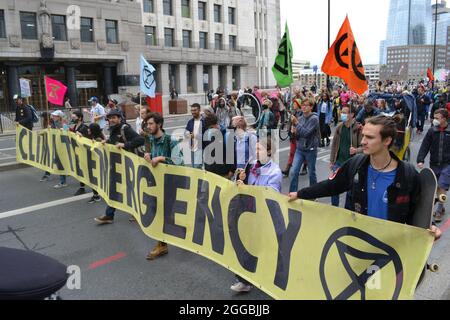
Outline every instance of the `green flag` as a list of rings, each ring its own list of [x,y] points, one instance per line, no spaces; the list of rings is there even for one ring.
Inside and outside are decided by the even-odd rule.
[[[275,78],[277,82],[280,87],[286,87],[290,86],[293,82],[292,62],[293,52],[292,45],[290,40],[289,31],[287,23],[286,22],[285,33],[282,39],[278,50],[278,54],[275,60],[275,63],[272,69]]]

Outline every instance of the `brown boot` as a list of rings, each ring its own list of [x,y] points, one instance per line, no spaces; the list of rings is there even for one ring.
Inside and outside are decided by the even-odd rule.
[[[157,258],[167,254],[168,252],[168,248],[167,244],[162,242],[158,242],[154,249],[147,255],[146,259],[149,260],[154,260]]]

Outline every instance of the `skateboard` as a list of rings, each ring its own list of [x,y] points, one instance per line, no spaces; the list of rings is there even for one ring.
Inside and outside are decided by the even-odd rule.
[[[438,202],[445,203],[446,199],[447,200],[445,195],[437,196],[437,189],[438,185],[436,177],[433,171],[428,168],[424,168],[420,173],[419,179],[421,187],[421,195],[418,203],[415,209],[412,225],[417,227],[426,229],[430,229],[432,223],[434,211],[434,205]],[[427,264],[424,269],[419,279],[418,285],[422,284],[426,271],[428,270],[432,272],[437,272],[439,269],[438,265],[434,264],[431,265]]]

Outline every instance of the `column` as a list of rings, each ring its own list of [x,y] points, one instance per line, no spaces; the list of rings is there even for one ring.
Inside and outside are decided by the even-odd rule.
[[[211,85],[213,90],[216,91],[219,86],[219,66],[217,65],[213,65],[211,66],[210,83]]]
[[[7,77],[9,92],[9,101],[10,109],[11,111],[15,109],[15,104],[13,99],[14,95],[19,94],[20,94],[20,86],[19,82],[18,69],[17,65],[11,64],[12,65],[8,65],[7,73]]]
[[[233,91],[233,80],[232,82],[233,76],[233,67],[231,66],[227,66],[226,69],[226,87],[231,91],[229,92]]]
[[[162,95],[170,95],[170,89],[169,70],[169,65],[167,64],[161,64],[160,67],[160,76],[161,82],[159,87]]]
[[[66,64],[65,67],[66,78],[68,90],[67,94],[69,99],[70,99],[70,103],[74,108],[78,107],[78,97],[76,83],[76,79],[75,64]]]
[[[179,89],[179,94],[186,94],[187,92],[187,65],[185,64],[180,64],[178,67],[178,71],[176,76],[177,78],[177,82]]]
[[[113,83],[112,68],[115,65],[109,64],[104,64],[103,67],[103,74],[104,80],[103,78],[104,88],[104,94],[105,98],[110,96],[110,95],[114,93]]]
[[[203,65],[199,65],[199,64],[195,66],[195,78],[194,76],[195,92],[198,93],[202,93],[204,92],[203,77]]]

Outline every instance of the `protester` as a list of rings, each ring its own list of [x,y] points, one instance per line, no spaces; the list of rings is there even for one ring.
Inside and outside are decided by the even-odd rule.
[[[84,124],[83,117],[83,113],[77,110],[72,113],[71,118],[72,119],[70,123],[71,124],[70,131],[83,137],[88,137],[89,135],[89,128]],[[76,193],[75,192],[75,196],[79,196],[80,195],[85,194],[85,184],[81,182],[80,183],[80,187]]]
[[[68,126],[66,122],[65,115],[61,110],[57,110],[50,114],[52,119],[51,126],[52,129],[68,130]],[[67,178],[65,175],[60,175],[60,183],[54,186],[55,189],[59,189],[64,188],[68,186],[66,182]]]
[[[320,126],[321,138],[320,147],[325,147],[325,140],[327,148],[330,144],[331,129],[330,125],[332,121],[333,114],[333,106],[329,96],[327,92],[322,93],[321,97],[317,105],[318,105],[319,122]]]
[[[28,129],[28,130],[32,130],[33,128],[33,115],[30,106],[25,103],[25,98],[24,98],[19,95],[15,95],[14,100],[16,104],[16,111],[15,120],[16,124],[18,124]]]
[[[302,164],[306,161],[307,163],[310,181],[310,185],[313,185],[317,183],[316,170],[316,164],[318,149],[320,141],[320,128],[318,116],[312,113],[312,109],[314,102],[309,99],[302,101],[302,115],[299,120],[293,115],[291,119],[293,125],[292,132],[296,135],[297,143],[297,148],[291,173],[290,180],[291,178],[290,191],[292,192],[298,189],[298,185],[299,175]]]
[[[282,182],[282,173],[280,167],[272,159],[272,155],[276,153],[275,147],[272,143],[271,139],[267,139],[263,138],[258,141],[256,148],[257,159],[254,160],[251,165],[244,170],[239,171],[238,176],[237,185],[240,186],[245,185],[252,186],[267,187],[272,189],[281,194]],[[241,293],[251,291],[252,286],[249,282],[237,275],[236,274],[237,282],[230,287],[232,291]]]
[[[348,105],[341,108],[341,123],[337,126],[332,143],[330,157],[330,168],[332,172],[332,176],[336,174],[341,167],[352,157],[357,154],[362,152],[361,144],[362,136],[361,131],[355,120],[355,108]],[[339,196],[332,196],[332,205],[339,208]],[[350,195],[347,193],[345,208],[350,209]]]
[[[122,113],[117,110],[113,110],[107,115],[107,119],[109,123],[109,127],[110,135],[108,140],[104,142],[108,144],[115,145],[117,149],[132,152],[137,148],[144,145],[144,138],[140,136],[127,124],[122,124]],[[116,209],[107,205],[105,215],[94,219],[100,224],[110,224],[114,222],[114,218]]]
[[[200,113],[201,107],[198,103],[194,103],[191,107],[191,111],[192,117],[188,122],[185,129],[185,138],[189,139],[190,151],[190,163],[193,168],[202,169],[203,165],[203,136],[206,130],[204,120]]]
[[[450,187],[450,128],[448,124],[448,112],[444,109],[439,109],[434,113],[433,127],[430,128],[423,141],[418,155],[417,162],[420,169],[424,168],[425,159],[429,153],[430,155],[430,167],[435,174],[438,180],[438,195],[446,195]],[[438,202],[435,211],[435,222],[438,223],[442,221],[445,211],[442,203]]]
[[[334,177],[311,187],[289,194],[290,202],[299,199],[310,200],[338,195],[351,190],[351,207],[355,212],[372,217],[404,224],[412,224],[417,203],[421,193],[419,175],[412,165],[401,161],[389,150],[395,139],[397,130],[395,121],[391,117],[377,116],[367,120],[363,130],[362,146],[364,154],[357,156],[346,162]],[[430,229],[436,239],[440,239],[442,232],[434,226]],[[358,179],[354,179],[357,174]]]
[[[96,97],[91,97],[89,101],[91,105],[90,116],[91,114],[91,123],[98,123],[101,129],[105,129],[106,125],[106,113],[104,107],[100,104],[98,102],[98,98]]]
[[[177,165],[182,165],[182,155],[178,146],[178,142],[163,131],[164,119],[159,113],[150,113],[144,121],[148,129],[150,146],[150,153],[145,154],[145,160],[150,163],[152,167],[156,167],[160,164]],[[159,241],[155,247],[147,254],[147,260],[153,260],[168,253],[168,247],[166,243]]]

